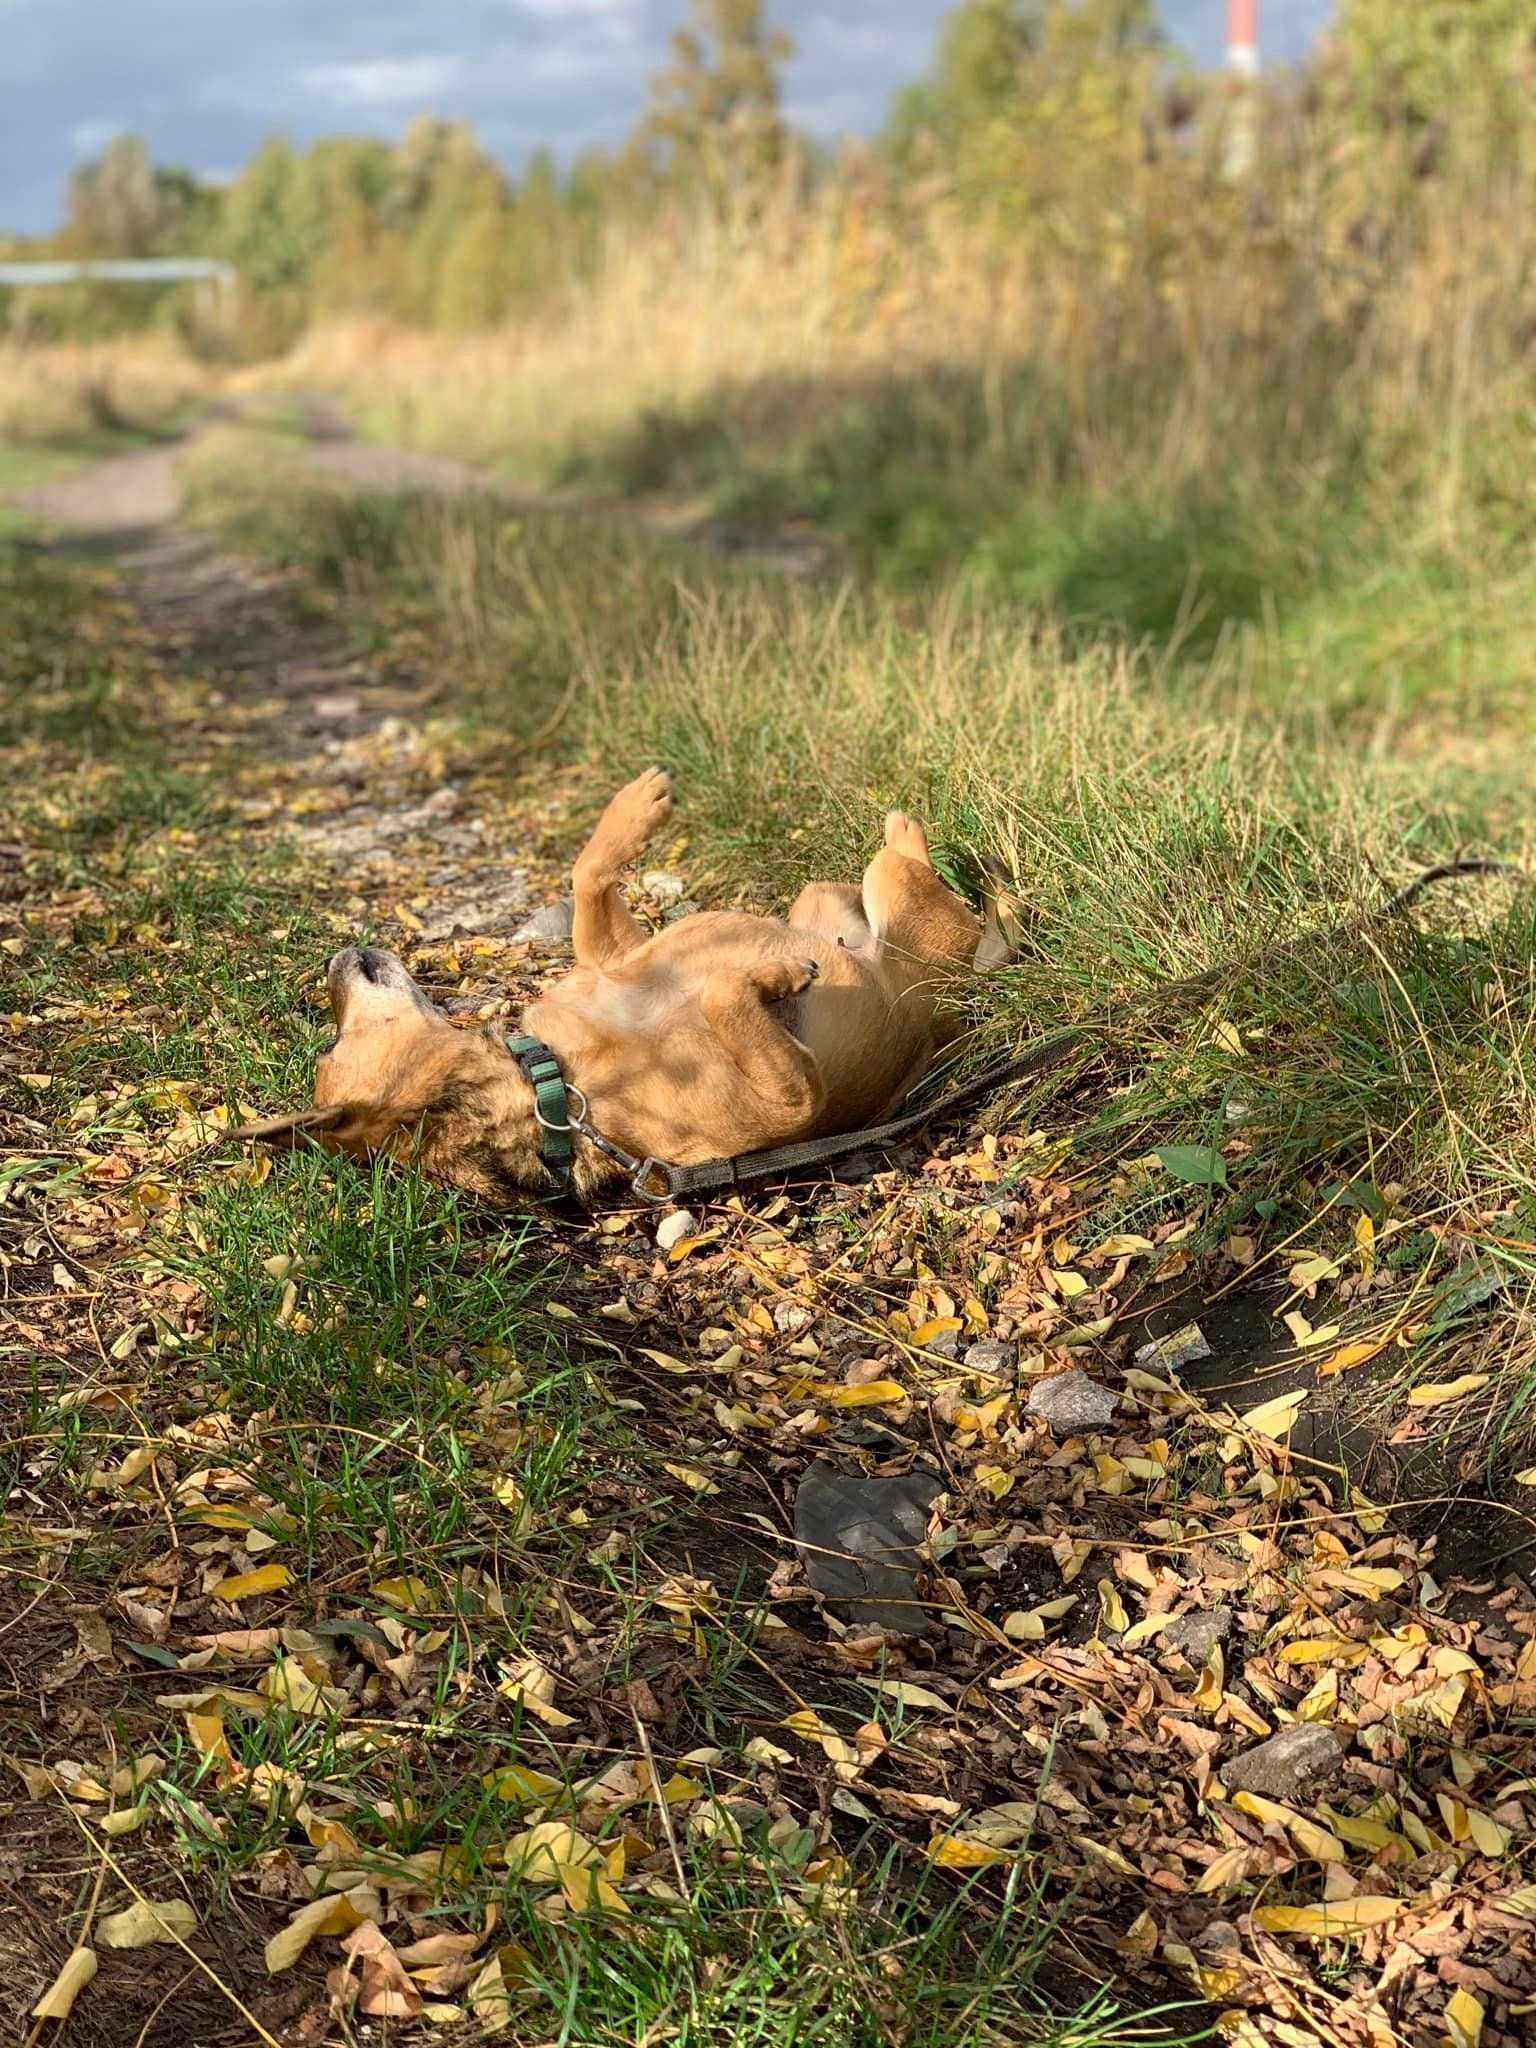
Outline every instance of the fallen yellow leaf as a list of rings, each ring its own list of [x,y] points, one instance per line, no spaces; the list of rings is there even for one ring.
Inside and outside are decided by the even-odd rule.
[[[219,1581],[211,1590],[213,1597],[229,1602],[236,1602],[263,1594],[281,1590],[293,1583],[294,1575],[289,1566],[274,1563],[245,1574],[238,1574]]]
[[[269,1974],[277,1974],[295,1964],[313,1940],[320,1935],[345,1934],[362,1924],[365,1916],[345,1893],[323,1895],[301,1908],[286,1925],[270,1938],[265,1949],[265,1964]]]
[[[103,1918],[97,1925],[96,1936],[101,1945],[114,1949],[134,1949],[157,1943],[184,1940],[196,1930],[198,1922],[194,1907],[183,1901],[154,1902],[140,1899],[123,1910]]]
[[[1267,1824],[1280,1827],[1308,1857],[1323,1863],[1342,1863],[1347,1861],[1347,1852],[1338,1837],[1289,1807],[1248,1791],[1237,1791],[1232,1798],[1232,1804],[1240,1811]]]
[[[412,1575],[385,1579],[375,1582],[372,1589],[375,1595],[400,1611],[412,1613],[424,1611],[430,1607],[432,1598],[430,1587],[421,1578]]]
[[[1097,1587],[1101,1625],[1113,1634],[1122,1634],[1129,1625],[1129,1617],[1117,1589],[1108,1578],[1099,1580]]]
[[[937,1316],[923,1323],[913,1330],[910,1341],[915,1348],[924,1348],[931,1344],[936,1337],[947,1332],[962,1330],[962,1318],[953,1315]]]
[[[898,1383],[889,1379],[878,1379],[851,1386],[839,1386],[828,1389],[824,1396],[833,1407],[840,1409],[857,1409],[901,1403],[908,1399],[907,1391]]]
[[[1385,1925],[1408,1909],[1403,1901],[1366,1896],[1301,1907],[1267,1907],[1254,1909],[1254,1923],[1267,1932],[1296,1934],[1316,1939],[1336,1938],[1352,1930]]]
[[[949,1833],[929,1843],[927,1853],[930,1861],[940,1867],[958,1869],[978,1869],[1015,1861],[1011,1853],[982,1842]]]
[[[99,1962],[95,1952],[86,1946],[76,1949],[69,1955],[50,1987],[32,2008],[32,2017],[41,2020],[65,2020],[70,2016],[79,1993],[97,1974]]]
[[[1484,2024],[1485,2010],[1481,2002],[1463,1986],[1454,1992],[1446,2006],[1445,2015],[1449,2048],[1478,2048]]]
[[[1344,1344],[1319,1363],[1317,1371],[1320,1378],[1334,1376],[1355,1368],[1373,1359],[1384,1349],[1388,1338],[1354,1340]]]
[[[1470,1373],[1450,1382],[1422,1384],[1411,1389],[1407,1397],[1409,1405],[1424,1408],[1437,1406],[1459,1400],[1482,1389],[1490,1383],[1492,1375],[1484,1373]]]
[[[561,1780],[530,1768],[516,1764],[504,1766],[482,1777],[482,1786],[496,1797],[519,1803],[544,1802],[565,1790]]]
[[[1307,1389],[1299,1389],[1271,1400],[1243,1413],[1240,1420],[1248,1429],[1275,1440],[1283,1439],[1295,1425],[1299,1411],[1309,1397]]]
[[[1202,1874],[1194,1888],[1195,1894],[1205,1894],[1226,1889],[1242,1880],[1246,1874],[1250,1859],[1250,1851],[1244,1847],[1237,1847],[1219,1854]]]
[[[507,1867],[516,1877],[533,1884],[553,1884],[561,1882],[564,1871],[601,1867],[603,1859],[599,1850],[567,1822],[544,1821],[510,1838],[505,1845],[504,1858]]]
[[[874,1680],[874,1687],[880,1694],[905,1706],[930,1709],[947,1713],[954,1711],[954,1703],[918,1684],[899,1680]]]
[[[1298,1666],[1313,1663],[1330,1662],[1345,1666],[1361,1663],[1369,1653],[1367,1646],[1342,1638],[1307,1638],[1290,1642],[1279,1651],[1276,1661],[1281,1664]]]

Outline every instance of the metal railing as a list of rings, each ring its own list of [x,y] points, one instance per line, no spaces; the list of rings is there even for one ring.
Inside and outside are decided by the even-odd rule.
[[[108,259],[65,261],[0,262],[0,286],[50,285],[83,282],[167,283],[183,281],[213,283],[225,286],[236,284],[238,273],[232,265],[213,258]]]

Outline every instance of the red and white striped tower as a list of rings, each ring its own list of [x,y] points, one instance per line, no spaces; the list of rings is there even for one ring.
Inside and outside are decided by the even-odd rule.
[[[1235,87],[1227,144],[1227,170],[1233,178],[1245,178],[1252,169],[1256,152],[1256,107],[1253,86],[1260,69],[1259,28],[1259,0],[1228,0],[1226,65]]]
[[[1238,77],[1248,79],[1256,76],[1259,69],[1259,0],[1228,0],[1226,57],[1228,68]]]

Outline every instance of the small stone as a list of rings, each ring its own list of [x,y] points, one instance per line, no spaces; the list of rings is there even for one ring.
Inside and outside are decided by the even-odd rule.
[[[1229,1791],[1245,1791],[1286,1804],[1306,1803],[1320,1786],[1339,1772],[1344,1760],[1345,1748],[1329,1729],[1313,1723],[1295,1723],[1224,1765],[1219,1773]]]
[[[960,1357],[961,1334],[958,1330],[948,1329],[936,1333],[923,1348],[930,1353],[947,1360],[958,1361]]]
[[[968,1371],[978,1374],[1006,1378],[1011,1377],[1017,1362],[1017,1348],[1015,1344],[987,1338],[972,1344],[964,1351],[963,1364]]]
[[[665,1216],[658,1225],[655,1240],[659,1250],[669,1251],[678,1243],[696,1231],[698,1226],[696,1216],[688,1209],[679,1209]]]
[[[1215,1647],[1229,1638],[1234,1620],[1233,1610],[1223,1605],[1214,1608],[1181,1616],[1161,1632],[1158,1642],[1159,1649],[1177,1651],[1195,1668],[1203,1667]]]
[[[675,904],[664,913],[663,923],[670,925],[690,916],[698,914],[702,906],[695,900],[685,898]]]
[[[1197,1323],[1190,1322],[1170,1334],[1154,1339],[1138,1348],[1134,1354],[1135,1363],[1141,1367],[1158,1367],[1168,1372],[1177,1372],[1183,1365],[1212,1356],[1211,1347]]]
[[[813,1320],[813,1311],[804,1305],[790,1301],[780,1301],[773,1310],[773,1320],[778,1333],[786,1335],[795,1335],[807,1329]]]
[[[316,719],[326,722],[339,722],[357,717],[362,708],[361,698],[354,692],[341,691],[317,696],[312,701],[310,709]]]
[[[644,873],[640,879],[640,885],[645,894],[664,904],[672,904],[682,900],[685,890],[685,883],[681,877],[668,871],[657,870]]]
[[[1114,1394],[1100,1386],[1079,1369],[1073,1368],[1036,1383],[1029,1395],[1027,1405],[1029,1412],[1045,1420],[1055,1434],[1060,1437],[1105,1426],[1112,1420],[1117,1403]]]
[[[525,943],[537,946],[556,946],[568,940],[573,930],[574,912],[572,903],[567,900],[554,904],[543,906],[511,935],[512,943]]]

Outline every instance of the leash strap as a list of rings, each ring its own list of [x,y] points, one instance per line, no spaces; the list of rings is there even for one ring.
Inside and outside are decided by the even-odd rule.
[[[713,1160],[682,1168],[650,1159],[643,1168],[652,1186],[642,1186],[638,1175],[632,1185],[645,1199],[662,1202],[788,1176],[810,1167],[834,1162],[863,1151],[886,1149],[935,1121],[949,1116],[1002,1087],[1059,1064],[1090,1034],[1085,1027],[1071,1026],[1051,1034],[1022,1055],[984,1071],[919,1108],[877,1126],[728,1159]]]

